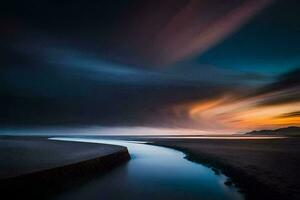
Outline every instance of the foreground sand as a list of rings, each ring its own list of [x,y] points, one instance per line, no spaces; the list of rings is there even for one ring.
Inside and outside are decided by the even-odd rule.
[[[300,199],[300,173],[299,169],[300,163],[300,138],[289,138],[285,139],[255,140],[225,140],[203,139],[154,139],[154,144],[175,148],[183,151],[188,155],[187,158],[196,162],[205,163],[210,166],[219,169],[233,180],[246,194],[246,199]]]
[[[118,139],[143,140],[151,142],[157,145],[166,146],[180,150],[186,153],[188,159],[211,166],[218,173],[219,168],[225,174],[231,178],[233,183],[237,184],[245,193],[247,199],[300,199],[300,172],[298,168],[300,165],[300,138],[293,138],[262,140],[193,139],[175,139],[130,137],[121,137]],[[57,192],[57,188],[62,191],[66,188],[60,186],[61,183],[64,187],[68,181],[72,183],[81,183],[83,179],[76,179],[84,173],[91,173],[93,177],[114,166],[118,165],[129,158],[127,149],[119,146],[67,142],[57,141],[49,141],[44,138],[28,137],[15,139],[11,137],[1,138],[0,139],[0,164],[1,178],[9,178],[9,180],[15,180],[14,176],[28,178],[25,182],[21,181],[22,186],[27,185],[26,189],[32,189],[35,191],[42,189],[36,184],[47,184]],[[123,152],[121,158],[105,156],[115,152]],[[43,169],[44,173],[31,173],[37,169]],[[45,166],[60,170],[45,170]],[[29,175],[36,174],[38,176],[23,176],[24,172]],[[50,195],[41,190],[45,197]],[[10,189],[14,192],[15,188],[8,185]],[[95,156],[102,159],[94,159]],[[55,181],[50,180],[53,176]],[[75,162],[75,167],[71,164]],[[228,181],[228,186],[232,183]],[[15,148],[17,146],[23,148]]]
[[[70,183],[78,182],[80,177],[84,177],[98,175],[111,168],[119,165],[130,158],[129,154],[126,147],[112,145],[71,142],[58,141],[48,140],[45,136],[44,138],[32,137],[0,137],[0,179],[1,189],[5,189],[5,192],[10,192],[10,195],[33,195],[42,198],[40,195],[46,196],[50,193],[54,193],[58,190],[62,189]],[[21,194],[15,193],[16,189]]]

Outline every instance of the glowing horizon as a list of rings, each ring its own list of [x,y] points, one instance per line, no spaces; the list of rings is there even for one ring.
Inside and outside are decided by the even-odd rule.
[[[204,127],[210,128],[209,124],[214,124],[213,127],[218,127],[218,130],[229,130],[237,132],[261,129],[273,129],[291,126],[300,126],[300,116],[287,115],[287,113],[297,112],[300,107],[300,102],[295,102],[271,105],[260,106],[258,104],[277,94],[272,92],[271,94],[263,95],[246,99],[235,99],[229,96],[224,96],[214,99],[192,104],[187,107],[187,112],[190,119],[201,124]]]

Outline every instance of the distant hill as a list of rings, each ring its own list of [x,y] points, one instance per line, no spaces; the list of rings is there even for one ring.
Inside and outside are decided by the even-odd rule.
[[[287,128],[282,128],[274,130],[264,130],[254,131],[246,133],[246,135],[264,135],[281,136],[300,136],[300,127],[285,127]]]

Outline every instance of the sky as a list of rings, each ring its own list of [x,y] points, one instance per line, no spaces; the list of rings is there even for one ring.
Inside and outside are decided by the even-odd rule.
[[[0,88],[1,106],[0,125],[4,127],[27,126],[79,126],[83,125],[107,127],[144,127],[147,131],[157,127],[166,130],[195,130],[208,133],[233,133],[290,126],[300,126],[300,30],[299,1],[295,0],[162,0],[111,0],[85,1],[81,0],[63,1],[30,0],[22,2],[11,0],[3,3],[0,19]]]

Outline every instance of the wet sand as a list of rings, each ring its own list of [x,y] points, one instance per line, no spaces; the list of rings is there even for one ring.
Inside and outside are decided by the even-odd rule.
[[[238,185],[246,195],[246,199],[300,199],[300,173],[299,169],[300,163],[300,138],[284,138],[286,139],[254,140],[248,140],[196,139],[153,139],[154,144],[171,147],[182,151],[187,154],[187,159],[206,164],[214,168],[217,174],[219,169],[226,175],[231,177],[232,181]],[[232,184],[230,181],[228,185]]]
[[[4,137],[0,137],[0,178],[1,190],[15,196],[19,196],[28,195],[40,198],[44,198],[52,193],[62,190],[70,184],[82,181],[79,179],[101,174],[117,166],[130,159],[130,157],[126,147],[112,145],[57,141],[49,140],[45,137],[13,137],[8,136]],[[18,193],[15,192],[17,189]]]

